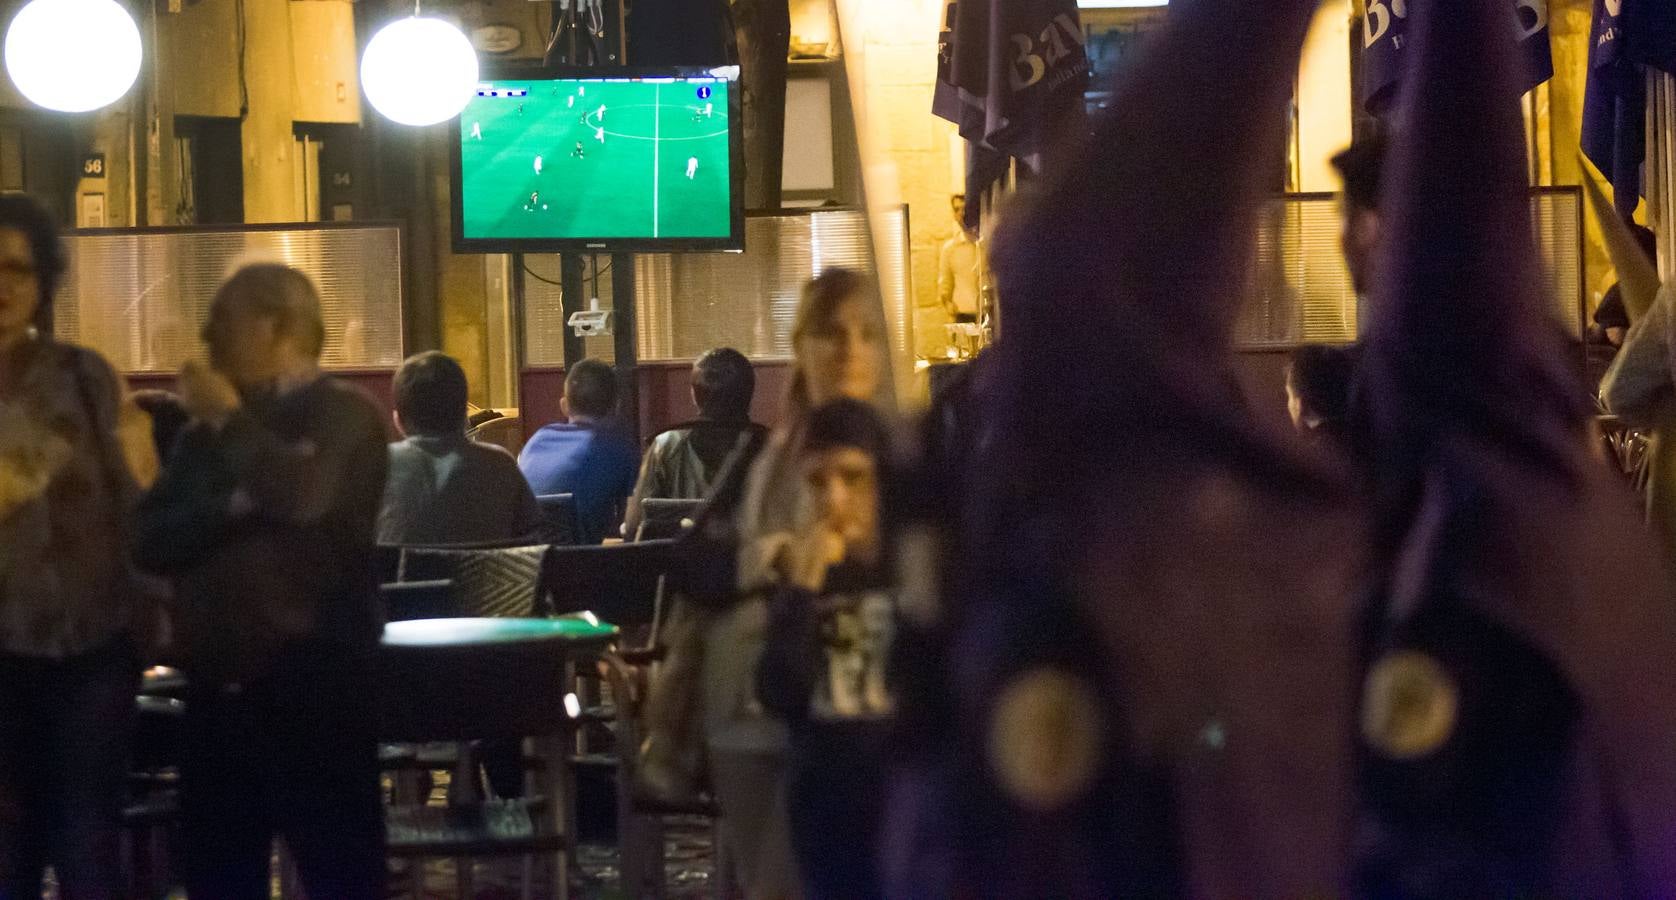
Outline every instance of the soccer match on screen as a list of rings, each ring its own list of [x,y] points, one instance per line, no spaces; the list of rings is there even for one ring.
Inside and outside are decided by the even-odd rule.
[[[467,239],[726,238],[731,231],[731,190],[728,80],[716,78],[640,78],[484,82],[460,118],[463,225]]]

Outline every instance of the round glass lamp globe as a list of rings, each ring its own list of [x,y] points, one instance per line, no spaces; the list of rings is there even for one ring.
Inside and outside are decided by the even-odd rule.
[[[19,91],[32,102],[48,109],[65,112],[85,112],[105,107],[122,98],[137,80],[143,56],[140,32],[132,16],[114,0],[32,0],[17,13],[6,32],[4,47],[4,66]]]
[[[383,116],[403,125],[424,126],[443,122],[459,114],[475,95],[479,74],[477,55],[468,38],[455,26],[437,18],[411,17],[391,23],[379,31],[368,44],[361,63],[362,87],[369,101]]]

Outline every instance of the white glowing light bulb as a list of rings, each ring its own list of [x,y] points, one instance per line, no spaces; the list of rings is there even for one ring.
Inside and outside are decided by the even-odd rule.
[[[63,112],[87,112],[107,106],[122,98],[136,82],[141,66],[143,54],[140,32],[131,14],[114,0],[33,0],[16,13],[5,35],[4,66],[19,91],[30,101],[42,107]]]

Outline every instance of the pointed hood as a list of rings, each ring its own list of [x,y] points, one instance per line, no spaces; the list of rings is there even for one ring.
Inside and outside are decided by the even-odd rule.
[[[1641,319],[1652,305],[1661,287],[1661,281],[1655,261],[1649,257],[1625,221],[1606,197],[1594,172],[1585,160],[1580,160],[1583,184],[1589,204],[1601,226],[1608,252],[1619,277],[1619,284],[1626,313],[1632,325]]]
[[[1392,616],[1399,618],[1427,597],[1466,603],[1524,636],[1556,662],[1585,705],[1580,753],[1585,753],[1570,840],[1555,863],[1601,894],[1612,876],[1614,893],[1654,897],[1676,882],[1676,598],[1662,560],[1638,519],[1630,493],[1590,450],[1587,395],[1566,363],[1567,348],[1536,287],[1539,262],[1531,237],[1517,88],[1518,63],[1503,0],[1419,0],[1410,4],[1414,65],[1387,175],[1386,242],[1359,400],[1375,465],[1382,530],[1377,549],[1400,575],[1389,578]],[[1586,837],[1618,841],[1611,854],[1588,856]]]
[[[1410,505],[1429,450],[1445,435],[1464,432],[1562,472],[1579,464],[1584,420],[1590,405],[1566,365],[1560,330],[1548,311],[1538,283],[1539,262],[1532,238],[1517,79],[1520,66],[1505,7],[1499,0],[1463,0],[1444,4],[1422,0],[1411,5],[1410,33],[1413,77],[1406,83],[1391,158],[1386,168],[1384,243],[1364,369],[1365,408],[1384,482],[1400,473],[1402,494],[1386,501]]]
[[[1316,4],[1305,0],[1187,0],[1171,4],[1167,26],[1116,85],[1109,106],[1089,135],[1067,134],[1058,144],[1057,165],[1009,211],[992,246],[1006,329],[997,349],[1018,419],[1000,426],[1040,452],[1077,452],[1145,434],[1185,438],[1242,466],[1295,466],[1286,440],[1258,426],[1239,384],[1231,338],[1254,250],[1257,210],[1284,155],[1287,114],[1304,36]],[[1238,72],[1231,82],[1212,77],[1215,72]],[[1019,461],[1023,473],[1038,465],[1028,457]],[[1090,382],[1084,370],[1107,375]]]
[[[1192,896],[1298,897],[1341,894],[1350,794],[1351,596],[1360,558],[1362,524],[1342,474],[1249,408],[1231,338],[1253,252],[1257,210],[1284,155],[1287,110],[1315,0],[1175,0],[1164,28],[1119,81],[1091,136],[1063,141],[1062,163],[1008,210],[994,246],[1006,327],[980,383],[984,428],[995,437],[968,466],[960,583],[950,589],[965,619],[960,652],[952,654],[968,747],[987,754],[996,698],[1011,695],[1004,672],[1068,647],[1095,661],[1092,692],[1108,705],[1105,764],[1165,772],[1170,797],[1149,796],[1127,809],[1121,791],[1091,791],[1085,804],[966,814],[994,842],[971,869],[997,875],[978,892],[1004,896],[1118,896],[1164,889],[1126,864],[1180,865]],[[1117,878],[1092,887],[1069,876],[1052,885],[1034,877],[1041,871]],[[1167,818],[1173,832],[1163,841],[1145,829],[1146,813]],[[1039,622],[1082,622],[1058,638],[1040,634]],[[1116,773],[1112,781],[1132,791],[1145,782]],[[968,780],[983,784],[997,769],[986,766]]]

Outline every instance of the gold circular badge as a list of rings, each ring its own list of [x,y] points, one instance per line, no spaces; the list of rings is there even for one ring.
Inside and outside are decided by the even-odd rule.
[[[991,767],[1003,789],[1019,803],[1040,810],[1055,809],[1075,799],[1092,785],[1099,765],[1101,723],[1097,696],[1088,682],[1057,668],[1043,667],[1024,672],[1004,686],[992,713],[987,746]]]
[[[1385,756],[1400,761],[1414,760],[1430,754],[1445,744],[1454,732],[1459,714],[1459,690],[1442,665],[1430,656],[1416,651],[1399,651],[1388,654],[1377,661],[1368,674],[1364,687],[1361,721],[1362,734],[1368,745]]]

